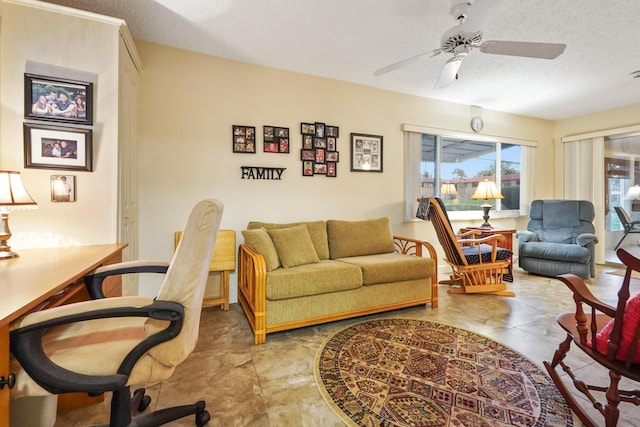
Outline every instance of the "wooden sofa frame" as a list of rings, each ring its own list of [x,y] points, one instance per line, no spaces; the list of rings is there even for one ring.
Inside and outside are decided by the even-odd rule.
[[[434,248],[429,242],[403,237],[393,236],[395,252],[422,257],[425,249],[429,256],[436,263],[433,276],[431,278],[431,297],[418,300],[406,301],[363,309],[268,326],[266,324],[266,287],[267,271],[264,257],[249,245],[240,243],[238,251],[238,300],[253,331],[255,345],[266,343],[266,334],[271,333],[371,314],[430,303],[433,308],[438,308],[437,254]]]

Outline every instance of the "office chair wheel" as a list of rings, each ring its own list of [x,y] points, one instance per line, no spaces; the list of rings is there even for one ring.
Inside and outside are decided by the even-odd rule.
[[[137,408],[138,412],[142,412],[146,410],[149,406],[151,402],[151,397],[145,394],[140,401]]]
[[[205,410],[205,401],[198,401],[196,404],[196,408],[195,419],[197,427],[202,427],[208,424],[211,417],[209,412]]]

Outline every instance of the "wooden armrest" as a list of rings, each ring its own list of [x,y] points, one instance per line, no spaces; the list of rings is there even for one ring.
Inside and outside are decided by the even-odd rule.
[[[571,290],[573,292],[576,303],[583,302],[612,318],[615,317],[616,309],[600,300],[591,293],[583,279],[576,275],[572,274],[565,274],[557,276],[557,278],[567,285]]]
[[[506,240],[505,236],[500,234],[496,234],[488,236],[482,238],[466,239],[461,239],[457,240],[459,244],[466,245],[478,245],[484,243],[491,244],[495,246],[499,242]]]
[[[482,232],[479,230],[468,230],[468,231],[461,233],[459,233],[455,234],[456,238],[459,239],[464,239],[469,237],[470,236],[471,238],[475,238],[476,235],[480,235]]]
[[[254,344],[261,344],[266,342],[266,282],[267,274],[266,263],[263,256],[251,246],[245,243],[239,245],[238,254],[238,301],[243,310],[248,321],[254,333]]]
[[[423,253],[423,248],[427,248],[426,249],[430,258],[432,258],[437,264],[437,254],[435,248],[429,242],[411,238],[399,236],[393,236],[396,252],[413,255],[421,257],[427,255]]]

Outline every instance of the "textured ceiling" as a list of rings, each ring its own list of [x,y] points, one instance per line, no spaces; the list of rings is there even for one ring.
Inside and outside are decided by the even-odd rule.
[[[563,43],[567,45],[565,52],[555,60],[546,60],[486,54],[474,49],[465,60],[459,71],[459,79],[447,88],[437,90],[432,88],[449,55],[425,56],[398,70],[376,77],[374,71],[387,65],[439,47],[442,34],[456,23],[449,13],[451,0],[99,0],[48,0],[54,3],[125,19],[134,38],[241,61],[361,84],[388,90],[553,120],[566,118],[640,102],[640,78],[632,79],[631,73],[640,69],[640,0],[618,0],[610,2],[599,0],[505,0],[485,26],[483,39]]]

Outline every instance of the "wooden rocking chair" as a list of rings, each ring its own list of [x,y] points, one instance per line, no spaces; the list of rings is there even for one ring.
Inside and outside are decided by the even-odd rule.
[[[568,389],[556,368],[560,366],[572,381],[575,388],[586,396],[596,410],[590,412],[602,414],[606,427],[616,426],[620,415],[618,404],[622,402],[640,405],[640,390],[621,390],[617,387],[623,377],[640,383],[640,352],[638,348],[640,337],[640,294],[629,300],[630,292],[629,288],[632,271],[640,271],[640,259],[636,258],[624,249],[618,249],[617,256],[628,268],[618,295],[617,307],[613,307],[602,302],[591,293],[583,279],[573,274],[565,274],[557,277],[572,290],[576,308],[575,313],[564,313],[557,317],[558,324],[567,332],[567,337],[558,347],[551,362],[543,362],[557,388],[584,425],[594,427],[604,424],[593,420],[579,401]],[[577,376],[564,361],[572,342],[598,364],[608,371],[609,384],[604,386],[588,384]],[[600,402],[591,391],[605,393],[599,396]],[[593,372],[595,365],[589,365],[588,371]]]
[[[478,231],[474,230],[458,235],[454,233],[443,203],[439,198],[432,197],[419,200],[423,210],[427,209],[427,217],[433,225],[439,241],[445,253],[445,261],[452,267],[452,273],[449,280],[443,280],[438,283],[452,286],[447,293],[482,293],[506,296],[515,296],[514,292],[508,291],[503,279],[504,274],[510,272],[510,261],[512,252],[507,249],[497,247],[499,242],[506,238],[499,234],[481,238],[474,238]]]

